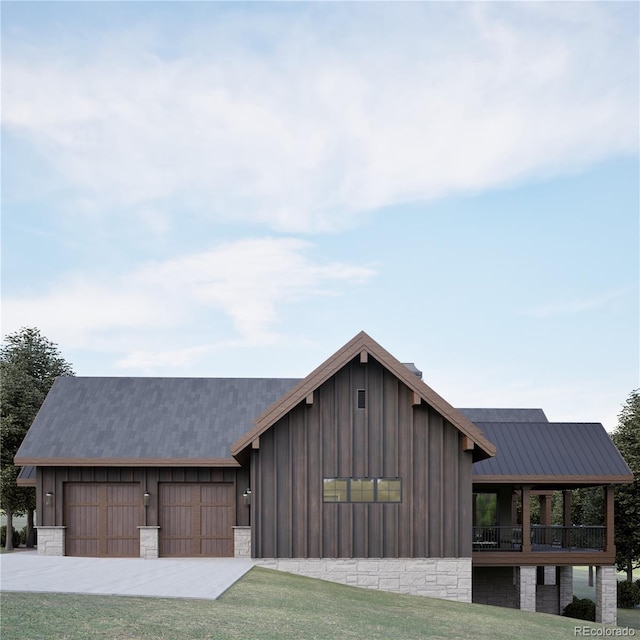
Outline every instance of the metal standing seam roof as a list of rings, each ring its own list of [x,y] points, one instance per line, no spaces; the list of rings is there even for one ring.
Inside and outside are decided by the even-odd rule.
[[[598,423],[502,422],[478,422],[479,426],[489,440],[496,444],[497,452],[495,457],[474,463],[473,476],[572,476],[613,477],[632,476],[629,468],[602,425]]]
[[[32,464],[35,459],[172,459],[230,459],[230,444],[252,428],[254,418],[296,384],[298,379],[230,378],[177,378],[61,377],[56,380],[16,455],[16,464]]]

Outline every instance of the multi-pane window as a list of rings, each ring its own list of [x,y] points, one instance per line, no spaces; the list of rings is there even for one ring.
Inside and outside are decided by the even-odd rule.
[[[348,479],[340,478],[327,478],[323,480],[323,497],[325,502],[347,502],[348,490]]]
[[[375,502],[375,480],[372,478],[351,478],[349,482],[350,493],[349,498],[350,502]]]
[[[401,480],[398,478],[379,478],[377,481],[377,502],[401,502]]]
[[[359,502],[363,503],[382,502],[398,503],[402,501],[402,482],[400,478],[324,478],[323,483],[323,502]]]

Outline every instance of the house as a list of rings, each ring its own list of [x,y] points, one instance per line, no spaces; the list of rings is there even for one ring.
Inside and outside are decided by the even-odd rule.
[[[36,487],[38,519],[38,553],[51,555],[173,557],[250,556],[264,566],[340,582],[391,591],[557,612],[572,598],[571,574],[574,564],[597,566],[598,620],[616,621],[612,484],[632,482],[632,473],[600,424],[551,424],[540,409],[456,409],[423,382],[415,366],[401,363],[365,333],[360,333],[303,379],[59,378],[54,384],[16,456],[15,463],[24,467],[20,483]],[[605,486],[604,527],[572,528],[569,489],[581,486]],[[551,491],[564,490],[564,526],[553,527],[550,518]],[[530,505],[540,501],[540,524],[531,525]]]

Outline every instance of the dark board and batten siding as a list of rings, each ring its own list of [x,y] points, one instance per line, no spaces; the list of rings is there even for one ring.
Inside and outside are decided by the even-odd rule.
[[[371,357],[362,365],[356,358],[314,392],[312,404],[301,403],[260,437],[259,448],[252,451],[253,503],[253,556],[259,557],[469,557],[471,553],[471,453],[463,451],[458,430],[425,404],[413,406],[413,392]],[[402,503],[322,503],[322,479],[333,477],[401,477]],[[366,389],[366,408],[357,409],[357,391]]]

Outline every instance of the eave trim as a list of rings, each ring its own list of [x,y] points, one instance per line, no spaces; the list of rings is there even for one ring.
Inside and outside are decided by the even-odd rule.
[[[67,458],[15,458],[15,465],[30,465],[43,467],[78,466],[105,467],[119,466],[136,467],[241,467],[238,461],[233,458],[88,458],[71,457]]]
[[[478,475],[472,474],[472,482],[476,484],[486,483],[487,484],[550,484],[632,484],[634,480],[633,475]]]

